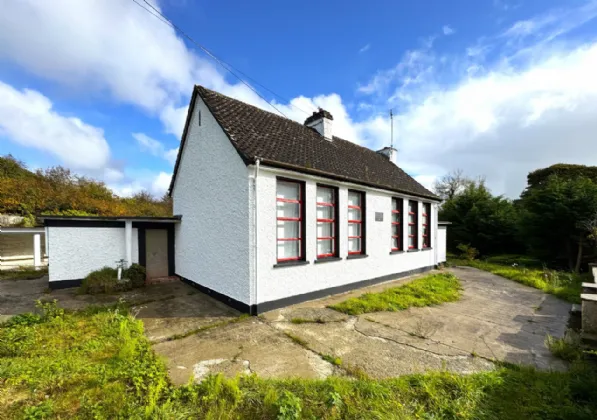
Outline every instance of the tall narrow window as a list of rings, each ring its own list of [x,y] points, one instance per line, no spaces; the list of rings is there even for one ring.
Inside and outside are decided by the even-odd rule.
[[[365,227],[364,226],[365,215],[364,200],[364,193],[357,191],[348,190],[348,255],[364,254]]]
[[[423,248],[431,248],[430,222],[431,208],[430,203],[424,203],[423,206],[422,222],[423,234],[422,232],[423,240]]]
[[[317,258],[320,259],[337,256],[338,245],[337,224],[337,192],[336,188],[317,185],[317,190]]]
[[[418,202],[414,201],[409,201],[408,206],[409,210],[408,219],[408,245],[409,249],[418,249],[418,229],[417,225],[418,221]]]
[[[402,220],[403,204],[403,200],[398,198],[392,198],[391,230],[391,251],[401,251],[403,247]]]
[[[304,183],[278,179],[277,184],[277,194],[276,199],[277,203],[277,261],[282,262],[298,260],[304,259],[303,236],[304,206],[303,207],[304,187]]]

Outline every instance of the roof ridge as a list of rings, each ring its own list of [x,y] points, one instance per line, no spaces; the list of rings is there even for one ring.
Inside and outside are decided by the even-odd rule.
[[[290,122],[294,123],[302,127],[309,128],[298,122],[292,119],[287,117],[264,109],[257,106],[240,100],[230,96],[225,95],[221,93],[198,84],[196,84],[195,88],[203,89],[204,90],[211,94],[214,94],[240,103],[244,106],[247,106],[253,108],[258,111],[263,112],[280,119],[286,120]]]

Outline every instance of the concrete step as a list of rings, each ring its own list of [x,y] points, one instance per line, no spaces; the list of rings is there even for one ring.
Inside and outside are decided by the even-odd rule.
[[[581,335],[581,339],[584,346],[595,349],[597,348],[597,334],[594,334],[584,333],[584,331]]]
[[[576,314],[580,315],[582,311],[582,307],[581,304],[575,304],[577,303],[573,304],[572,305],[570,310],[570,314]]]

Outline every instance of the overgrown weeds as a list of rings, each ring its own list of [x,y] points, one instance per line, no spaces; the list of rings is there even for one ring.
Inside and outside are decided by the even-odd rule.
[[[580,303],[581,288],[582,282],[588,280],[588,274],[577,274],[573,273],[548,269],[547,267],[537,268],[531,268],[514,263],[511,265],[506,265],[477,260],[452,259],[449,264],[453,265],[468,266],[480,269],[506,278],[543,291],[573,303]]]
[[[571,362],[582,358],[583,354],[581,338],[579,334],[571,330],[567,330],[563,338],[557,338],[548,334],[546,335],[545,344],[553,355],[563,360]]]
[[[384,311],[398,311],[413,307],[420,307],[434,305],[459,300],[461,293],[461,285],[457,277],[450,273],[436,273],[414,280],[402,286],[391,288],[379,293],[366,293],[356,298],[352,298],[337,304],[329,306],[329,308],[351,315],[357,315],[365,313]]]
[[[20,267],[15,269],[5,270],[0,271],[0,280],[30,280],[37,279],[44,276],[48,273],[47,267],[42,267],[36,270],[32,267]]]
[[[329,419],[430,418],[439,419],[554,419],[558,418],[597,419],[597,368],[581,359],[575,360],[569,372],[541,372],[531,368],[503,365],[493,371],[466,375],[440,371],[381,380],[369,379],[361,369],[343,364],[342,368],[351,371],[352,378],[331,377],[325,380],[293,379],[263,379],[253,375],[227,379],[220,375],[207,377],[201,382],[175,388],[169,383],[165,366],[154,354],[142,329],[142,323],[120,308],[96,308],[92,311],[65,312],[53,303],[39,304],[38,313],[21,315],[0,326],[0,342],[12,341],[12,352],[0,356],[0,418],[149,418],[179,419],[194,418],[217,419],[289,419],[308,418]]]

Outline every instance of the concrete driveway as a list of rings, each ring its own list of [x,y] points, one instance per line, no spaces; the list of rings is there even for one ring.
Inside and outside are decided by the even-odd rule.
[[[145,323],[146,333],[159,354],[165,356],[173,383],[184,384],[192,377],[199,380],[209,373],[222,372],[228,376],[254,372],[263,377],[287,377],[324,378],[330,375],[366,375],[377,378],[441,369],[465,373],[493,369],[497,360],[534,366],[540,369],[566,369],[565,363],[553,357],[543,343],[546,335],[562,336],[566,329],[570,304],[539,291],[489,273],[471,268],[457,268],[449,270],[461,279],[464,289],[462,300],[433,307],[414,308],[400,312],[385,312],[348,316],[325,307],[365,292],[376,292],[411,281],[415,276],[270,312],[259,317],[244,317],[238,312],[181,282],[157,284],[118,295],[77,295],[77,288],[47,292],[47,279],[13,281],[7,280],[0,281],[0,321],[16,314],[33,310],[36,299],[57,299],[64,308],[80,309],[92,304],[111,304],[121,299],[133,304],[133,313]],[[311,322],[295,323],[298,319]]]
[[[544,344],[545,335],[562,336],[566,330],[570,305],[550,295],[489,273],[471,268],[455,268],[450,270],[461,279],[464,289],[462,300],[433,307],[414,308],[400,312],[382,312],[348,317],[325,306],[370,291],[378,291],[410,281],[413,277],[270,312],[259,318],[251,318],[203,331],[178,340],[167,341],[154,345],[155,350],[166,357],[171,376],[175,383],[186,383],[193,374],[198,381],[209,373],[222,372],[228,376],[253,372],[263,377],[288,377],[323,378],[330,375],[353,375],[363,373],[371,377],[384,378],[430,370],[446,370],[465,373],[494,369],[496,360],[534,366],[540,369],[565,370],[566,364],[552,356]],[[300,324],[293,323],[292,319],[311,320]],[[330,363],[331,358],[337,359],[336,363]]]

